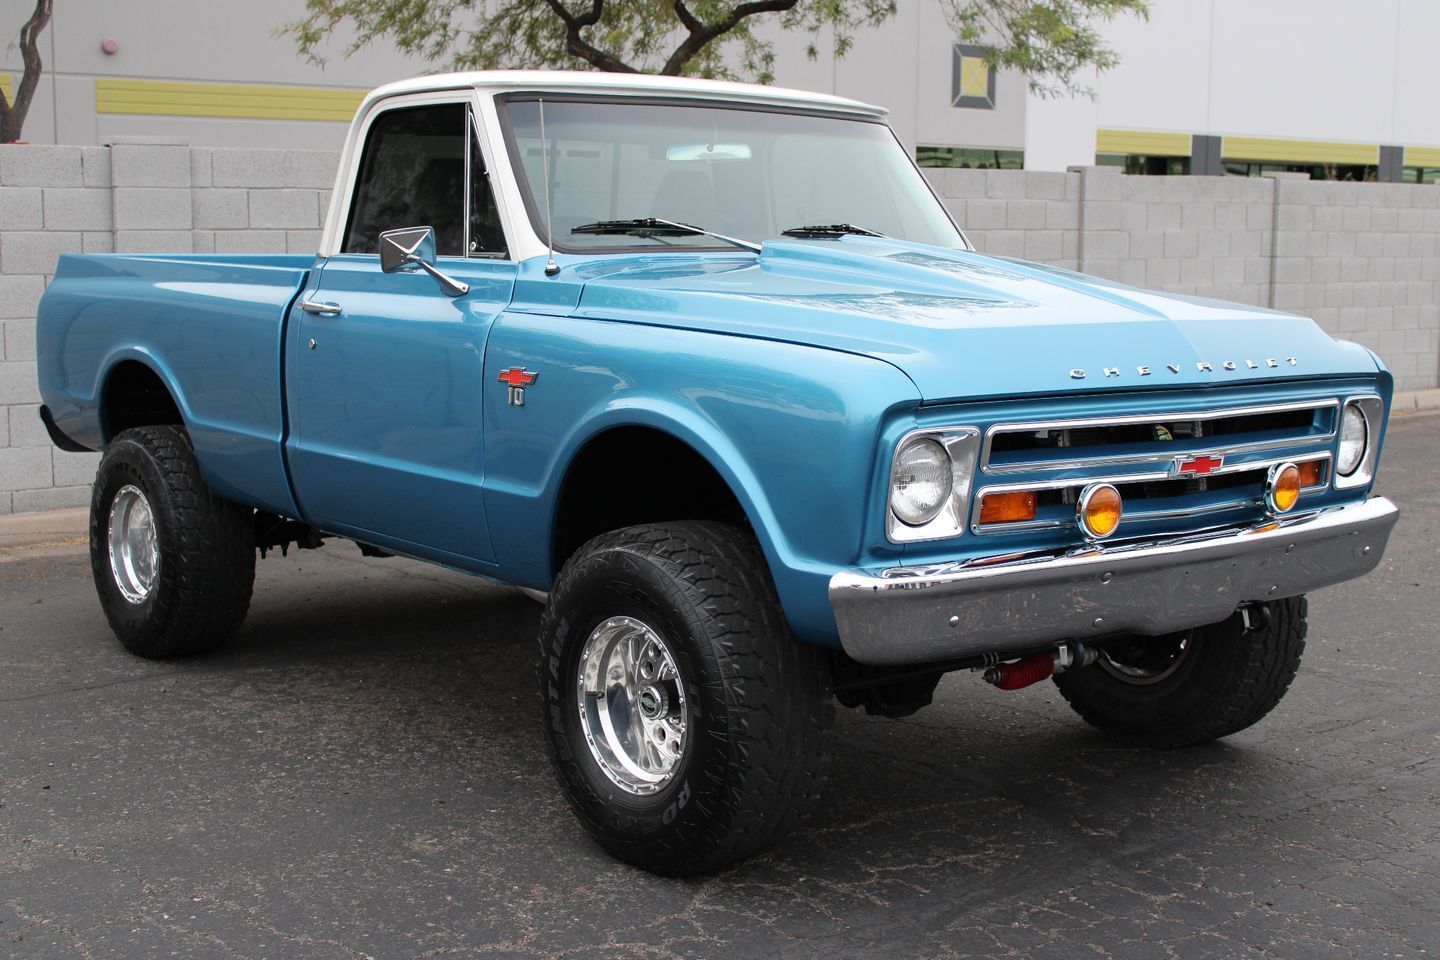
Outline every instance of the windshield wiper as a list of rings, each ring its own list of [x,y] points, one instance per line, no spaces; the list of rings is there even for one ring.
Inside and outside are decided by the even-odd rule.
[[[860,235],[881,238],[886,237],[882,233],[862,227],[847,223],[827,225],[813,225],[793,227],[782,231],[783,236],[800,238],[837,237],[847,235]]]
[[[645,237],[658,237],[666,235],[704,235],[756,253],[761,251],[760,245],[692,225],[655,217],[637,219],[600,221],[571,228],[571,234],[597,234],[630,235]]]

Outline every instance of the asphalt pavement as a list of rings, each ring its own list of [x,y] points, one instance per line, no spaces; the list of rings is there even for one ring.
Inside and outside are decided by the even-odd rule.
[[[139,661],[116,645],[101,615],[80,544],[0,549],[0,958],[397,958],[946,957],[1417,958],[1440,955],[1440,674],[1436,659],[1440,558],[1440,416],[1395,421],[1378,485],[1404,512],[1381,568],[1367,578],[1313,595],[1309,647],[1293,690],[1267,720],[1221,743],[1170,753],[1119,748],[1085,727],[1048,684],[1011,694],[989,688],[970,672],[946,677],[933,707],[898,722],[841,711],[833,737],[834,771],[825,807],[808,829],[772,853],[715,877],[680,881],[655,878],[614,861],[593,846],[564,806],[543,753],[532,671],[539,607],[516,591],[408,561],[366,559],[344,542],[261,561],[252,614],[230,650],[177,664]]]

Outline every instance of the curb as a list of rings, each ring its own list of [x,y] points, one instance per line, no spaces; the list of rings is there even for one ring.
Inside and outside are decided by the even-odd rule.
[[[0,561],[13,556],[23,550],[28,556],[71,553],[83,548],[88,542],[88,509],[83,507],[22,513],[0,517]]]
[[[1403,415],[1418,412],[1440,412],[1440,388],[1426,390],[1398,392],[1394,395],[1391,413]]]

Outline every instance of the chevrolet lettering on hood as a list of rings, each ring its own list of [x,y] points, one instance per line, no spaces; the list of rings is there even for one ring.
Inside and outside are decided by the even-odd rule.
[[[1260,361],[1248,359],[1242,361],[1224,360],[1219,364],[1218,369],[1224,371],[1235,371],[1245,369],[1281,368],[1282,362],[1293,368],[1298,365],[1298,358],[1291,356],[1280,358],[1266,358]],[[1194,364],[1197,371],[1203,373],[1213,372],[1217,369],[1216,365],[1206,361],[1199,361]],[[1121,367],[1103,367],[1102,371],[1105,378],[1117,378],[1122,376]],[[1146,377],[1155,373],[1156,369],[1149,365],[1139,365],[1135,368],[1137,376]],[[1084,368],[1070,368],[1069,373],[1070,378],[1079,380],[1087,378],[1088,374]],[[1181,374],[1182,364],[1164,364],[1163,369],[1175,375]]]

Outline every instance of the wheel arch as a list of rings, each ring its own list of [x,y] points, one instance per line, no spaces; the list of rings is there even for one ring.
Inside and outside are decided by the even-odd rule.
[[[609,411],[589,421],[583,434],[572,437],[556,470],[554,505],[548,533],[550,576],[556,576],[571,552],[593,536],[623,526],[672,520],[719,519],[734,523],[741,520],[754,533],[772,569],[782,560],[783,546],[775,541],[771,509],[759,482],[739,451],[715,430],[694,422],[685,411],[630,407],[622,411]],[[605,496],[609,483],[597,489],[585,487],[620,457],[645,457],[680,459],[671,489],[648,505],[637,502],[648,499],[644,490],[626,490],[618,502],[610,499],[602,513],[585,516],[586,506]],[[687,499],[699,505],[688,512],[675,507]]]
[[[139,426],[160,425],[175,425],[189,431],[191,419],[183,394],[174,378],[163,364],[151,354],[137,350],[124,350],[113,355],[102,365],[95,390],[96,404],[102,446],[107,445],[121,431]]]

